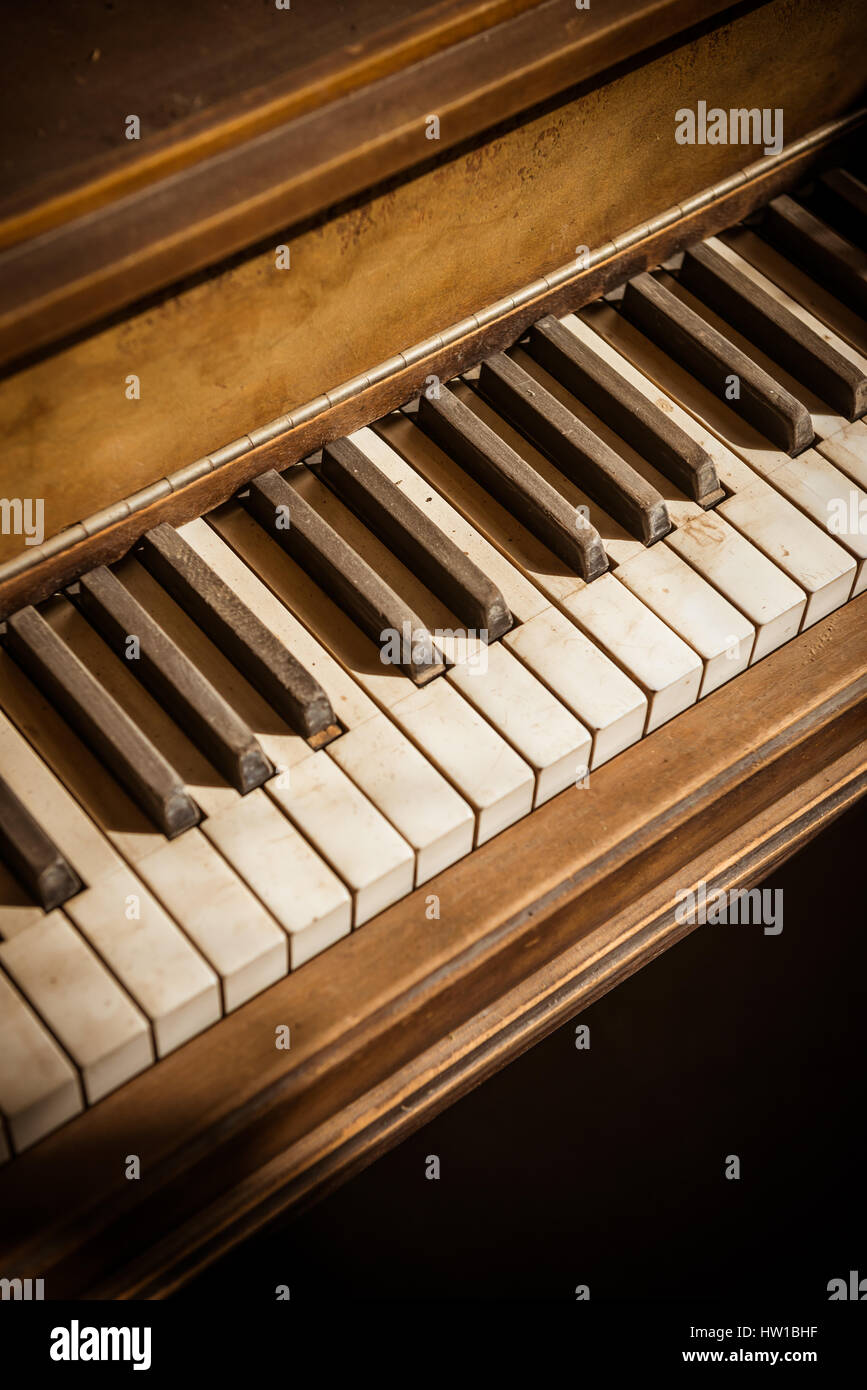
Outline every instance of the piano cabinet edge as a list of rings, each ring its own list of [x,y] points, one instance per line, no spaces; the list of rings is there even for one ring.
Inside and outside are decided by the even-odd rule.
[[[46,1277],[49,1296],[163,1297],[275,1215],[328,1190],[691,930],[673,919],[677,891],[703,878],[713,887],[752,886],[867,790],[867,600],[854,601],[599,771],[597,808],[566,792],[167,1059],[0,1171],[0,1199],[10,1215],[0,1251],[0,1268]],[[418,932],[427,892],[448,899],[451,883],[458,887],[443,924],[451,946]],[[274,1020],[289,1022],[299,1047],[274,1062]],[[130,1151],[143,1155],[141,1183],[126,1182],[123,1161]],[[608,834],[588,849],[588,828],[597,818]],[[647,800],[641,816],[628,798],[637,785]],[[489,884],[506,881],[510,888],[493,904]],[[789,709],[779,709],[779,690],[796,691]]]

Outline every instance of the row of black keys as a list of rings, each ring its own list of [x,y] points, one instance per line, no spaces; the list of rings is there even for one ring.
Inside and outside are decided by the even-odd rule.
[[[131,668],[233,786],[243,793],[261,784],[273,771],[251,730],[118,580],[103,566],[71,586],[70,596],[113,649],[123,655],[131,632],[141,647]],[[167,835],[174,836],[199,821],[198,809],[174,770],[35,609],[27,607],[8,622],[6,648]],[[143,537],[140,560],[291,726],[319,747],[341,732],[329,701],[319,684],[171,527],[163,525]],[[507,603],[490,579],[346,438],[326,447],[315,466],[321,477],[464,623],[496,640],[513,625]],[[498,354],[483,363],[474,387],[567,475],[647,545],[666,535],[671,525],[663,498],[635,470],[506,355]],[[406,408],[422,428],[574,571],[590,582],[608,568],[606,552],[596,529],[448,388],[437,400],[425,396]],[[534,326],[525,345],[532,356],[608,425],[700,505],[711,506],[723,496],[709,455],[552,317]],[[647,273],[628,282],[619,309],[706,385],[717,389],[732,371],[740,377],[742,415],[792,453],[810,443],[813,433],[807,408]],[[254,516],[378,644],[384,630],[424,627],[400,596],[273,470],[254,481],[242,500]],[[864,412],[866,383],[858,371],[707,246],[687,251],[679,277],[687,287],[851,419]],[[46,909],[65,900],[78,886],[74,873],[8,786],[0,778],[0,854]],[[792,200],[780,198],[768,209],[764,229],[800,260],[815,260],[817,237],[823,249],[823,278],[852,301],[864,272],[857,252]],[[445,661],[432,643],[413,647],[405,672],[420,683],[441,673]],[[839,174],[836,191],[848,205],[850,221],[867,215],[858,205],[860,185]]]

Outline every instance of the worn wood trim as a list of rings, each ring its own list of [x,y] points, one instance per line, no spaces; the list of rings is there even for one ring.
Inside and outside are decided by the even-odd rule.
[[[563,315],[599,297],[639,271],[649,269],[690,243],[721,231],[805,177],[809,170],[829,158],[826,149],[815,147],[793,153],[790,159],[767,171],[757,171],[747,181],[660,230],[551,289],[543,289],[531,299],[404,368],[311,419],[118,522],[0,582],[0,620],[27,603],[38,602],[90,568],[120,559],[145,531],[164,521],[178,526],[222,504],[250,480],[270,468],[283,469],[326,444],[368,424],[417,395],[430,374],[446,380],[475,365],[487,355],[511,346],[530,326],[546,314]]]
[[[693,884],[695,871],[722,884],[750,882],[864,790],[867,773],[867,596],[855,600],[592,775],[589,789],[564,793],[147,1072],[0,1172],[0,1197],[7,1213],[0,1241],[0,1269],[46,1277],[52,1297],[85,1292],[160,1296],[287,1203],[375,1152],[425,1115],[679,937],[683,929],[672,921],[673,890]],[[140,1154],[145,1180],[131,1185],[123,1177],[123,1155]],[[279,1022],[292,1027],[292,1052],[276,1053],[273,1032]],[[428,893],[441,896],[441,920],[434,925],[423,916]]]

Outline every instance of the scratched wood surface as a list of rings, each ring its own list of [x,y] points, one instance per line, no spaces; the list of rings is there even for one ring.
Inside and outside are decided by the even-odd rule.
[[[0,1269],[46,1277],[51,1294],[161,1297],[277,1212],[336,1182],[690,930],[674,918],[678,892],[704,878],[712,888],[750,885],[853,802],[867,787],[867,599],[862,596],[602,768],[586,789],[567,791],[501,835],[50,1137],[0,1171]],[[122,1159],[132,1151],[142,1157],[142,1182],[127,1183]],[[293,1030],[290,1052],[274,1049],[275,1028],[283,1023]],[[424,911],[429,893],[440,895],[440,919],[431,922]]]

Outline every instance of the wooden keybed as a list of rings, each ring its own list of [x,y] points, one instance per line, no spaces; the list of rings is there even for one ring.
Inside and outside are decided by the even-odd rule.
[[[752,886],[848,807],[867,789],[867,595],[835,612],[595,773],[592,792],[558,796],[3,1168],[0,1269],[47,1278],[52,1296],[163,1297],[275,1215],[325,1192],[691,930],[675,920],[675,896],[684,884],[706,879],[708,889]],[[446,379],[514,341],[545,313],[565,314],[689,244],[734,223],[834,158],[860,125],[857,82],[846,69],[864,14],[842,0],[825,10],[821,46],[807,4],[616,6],[594,13],[587,33],[546,31],[535,6],[481,5],[431,21],[424,37],[403,32],[351,79],[338,77],[332,120],[342,119],[344,101],[376,100],[372,74],[395,87],[390,154],[360,157],[357,189],[299,168],[296,183],[310,191],[298,207],[340,236],[340,199],[400,173],[407,207],[430,208],[435,170],[417,170],[395,131],[418,48],[452,74],[463,122],[448,161],[447,211],[467,198],[466,170],[458,139],[476,138],[502,182],[512,177],[538,101],[548,100],[564,140],[596,100],[605,131],[622,129],[628,97],[657,83],[660,63],[674,86],[690,54],[700,66],[716,39],[744,64],[738,76],[749,85],[747,30],[773,52],[790,31],[792,60],[773,79],[799,112],[782,155],[747,164],[742,150],[705,150],[669,175],[644,145],[617,192],[604,179],[588,218],[589,267],[577,267],[548,246],[540,263],[526,257],[525,225],[494,272],[495,238],[435,310],[413,339],[393,340],[394,304],[381,308],[337,361],[317,342],[309,371],[324,404],[289,410],[289,425],[176,487],[159,489],[139,506],[0,570],[0,616],[39,600],[87,569],[116,559],[157,522],[179,523],[212,510],[267,467],[283,467],[404,402],[433,374]],[[272,222],[257,220],[252,199],[200,257],[196,203],[174,207],[182,235],[171,259],[159,261],[160,225],[136,251],[136,273],[123,289],[112,254],[97,265],[76,213],[123,217],[119,194],[137,174],[92,168],[91,179],[9,212],[1,227],[32,261],[34,290],[10,309],[8,340],[70,372],[59,394],[71,402],[87,343],[119,330],[104,319],[111,310],[133,335],[147,316],[135,297],[159,288],[186,304],[180,276],[209,263],[208,335],[237,312],[227,255],[281,224],[288,190],[271,182]],[[97,512],[191,464],[187,435],[211,450],[294,404],[244,377],[234,415],[215,426],[207,392],[185,412],[173,451],[158,458],[145,429],[140,468],[129,440],[113,478],[97,448],[84,467]],[[306,97],[271,90],[227,136],[203,121],[180,151],[167,136],[140,188],[149,197],[169,171],[212,180],[207,160],[221,139],[243,159],[245,141],[285,118],[288,149]],[[39,297],[41,238],[51,227],[83,256]],[[13,416],[30,396],[39,359],[13,356],[0,396]],[[490,28],[494,95],[480,96],[468,48]],[[400,235],[380,243],[360,229],[360,267],[376,269],[401,251]],[[555,221],[559,206],[541,171],[534,191]],[[332,313],[338,300],[323,263],[317,291]],[[143,1181],[127,1182],[122,1157],[139,1154]],[[47,438],[29,458],[50,482]],[[291,1051],[274,1050],[275,1027],[291,1027]],[[407,276],[409,310],[421,302],[421,279]],[[61,457],[53,477],[59,495],[70,469]],[[425,916],[430,893],[441,899],[440,919]],[[488,128],[508,115],[515,137]],[[0,257],[0,287],[13,268]],[[182,328],[192,344],[194,316]],[[0,491],[15,492],[10,472]]]

